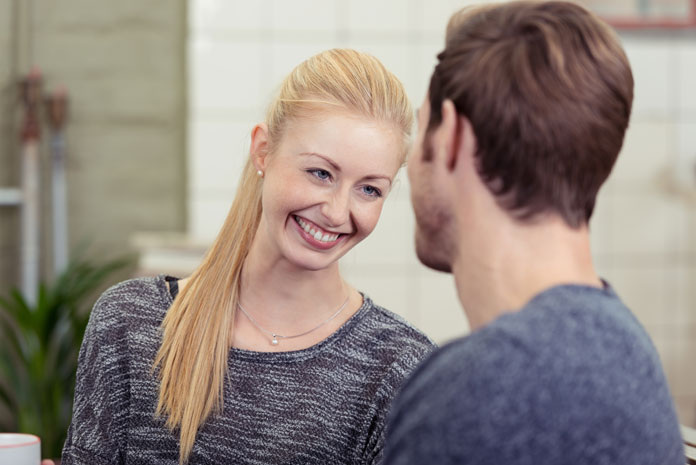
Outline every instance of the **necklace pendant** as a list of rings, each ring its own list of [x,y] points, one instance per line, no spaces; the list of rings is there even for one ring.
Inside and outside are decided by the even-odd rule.
[[[275,334],[274,333],[273,338],[271,342],[272,345],[278,345],[279,343],[279,342]]]

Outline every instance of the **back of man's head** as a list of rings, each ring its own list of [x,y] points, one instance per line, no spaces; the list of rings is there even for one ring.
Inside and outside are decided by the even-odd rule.
[[[430,130],[440,124],[442,100],[452,99],[459,114],[469,118],[477,139],[477,165],[481,177],[502,206],[520,219],[530,219],[541,213],[553,212],[559,214],[568,225],[575,228],[587,223],[592,213],[598,190],[609,174],[620,150],[629,120],[633,96],[633,79],[628,61],[616,35],[604,22],[578,5],[564,2],[530,2],[525,1],[466,8],[453,16],[449,23],[445,50],[438,55],[439,60],[432,77],[429,90],[431,109]]]

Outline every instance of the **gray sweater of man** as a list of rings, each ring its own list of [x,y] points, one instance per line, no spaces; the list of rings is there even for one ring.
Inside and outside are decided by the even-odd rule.
[[[552,288],[538,295],[520,310],[500,317],[490,324],[436,351],[408,380],[394,402],[388,426],[384,461],[385,465],[565,465],[684,465],[685,461],[677,418],[658,355],[645,331],[608,285],[604,289],[567,285]]]
[[[320,343],[304,350],[277,353],[248,351],[232,348],[229,355],[223,410],[209,418],[199,431],[189,460],[189,464],[372,464],[381,460],[385,419],[392,397],[404,378],[434,346],[430,340],[399,317],[376,305],[366,296],[362,307],[336,332]],[[161,342],[161,322],[172,302],[164,276],[126,281],[105,292],[93,309],[80,353],[72,420],[63,452],[63,465],[145,464],[174,465],[179,463],[179,443],[177,435],[166,428],[164,419],[155,416],[158,394],[158,382],[152,366]]]

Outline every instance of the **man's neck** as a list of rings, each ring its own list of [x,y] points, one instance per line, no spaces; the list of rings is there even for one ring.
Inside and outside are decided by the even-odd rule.
[[[595,271],[592,261],[587,226],[572,230],[558,218],[547,218],[532,224],[522,224],[512,221],[488,231],[475,239],[469,236],[460,243],[458,256],[453,267],[459,297],[473,330],[484,326],[503,314],[519,310],[537,294],[556,285],[569,284],[578,284],[601,287],[602,283]]]

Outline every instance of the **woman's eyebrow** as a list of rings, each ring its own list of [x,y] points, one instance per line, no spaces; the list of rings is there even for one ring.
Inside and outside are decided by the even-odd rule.
[[[366,180],[378,180],[382,179],[387,181],[390,185],[392,184],[392,180],[389,176],[383,175],[368,175],[361,179]]]
[[[308,156],[315,156],[321,158],[331,165],[337,172],[341,172],[340,166],[327,156],[314,152],[303,152],[299,155]],[[373,175],[367,175],[361,179],[368,180],[376,180],[383,179],[389,182],[390,186],[392,183],[392,179],[386,175],[382,175],[377,174]]]
[[[336,170],[340,173],[341,169],[340,166],[327,156],[314,152],[302,152],[304,153],[300,153],[300,155],[309,156],[314,156],[319,157],[323,159],[328,163]]]

